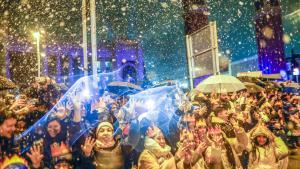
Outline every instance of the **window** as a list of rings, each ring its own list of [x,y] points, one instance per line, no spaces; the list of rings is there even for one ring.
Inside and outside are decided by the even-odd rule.
[[[137,72],[135,68],[133,66],[127,65],[123,70],[122,76],[123,80],[131,83],[136,83],[137,81]]]

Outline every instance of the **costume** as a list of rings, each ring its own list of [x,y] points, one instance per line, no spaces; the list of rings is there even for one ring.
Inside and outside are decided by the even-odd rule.
[[[102,149],[98,149],[94,151],[94,160],[95,168],[98,169],[122,169],[124,165],[124,161],[123,154],[120,142],[116,142],[114,146],[113,144],[113,147]]]
[[[225,169],[238,169],[242,168],[238,155],[240,155],[245,149],[248,142],[247,136],[244,130],[241,127],[240,129],[235,131],[236,138],[230,138],[226,137],[226,134],[222,132],[222,130],[218,127],[213,128],[209,129],[208,134],[208,138],[210,141],[210,145],[205,152],[205,153],[204,157],[207,163],[208,168]]]
[[[138,122],[134,122],[133,120],[129,129],[128,137],[123,139],[122,141],[113,137],[113,133],[110,134],[112,134],[109,142],[103,142],[102,140],[98,139],[101,131],[100,131],[102,127],[107,127],[111,129],[111,131],[115,131],[113,130],[113,126],[110,122],[104,121],[100,123],[99,124],[96,131],[96,143],[93,149],[93,153],[91,157],[92,160],[94,165],[94,168],[99,169],[121,169],[125,168],[125,167],[128,162],[125,157],[129,156],[129,155],[132,150],[133,145],[136,145],[137,140],[139,139],[135,139],[139,134],[132,129],[132,127],[139,128]]]
[[[176,163],[178,169],[202,169],[206,168],[205,159],[204,161],[203,155],[196,151],[198,145],[199,145],[203,142],[207,143],[208,141],[206,135],[206,126],[207,128],[206,121],[203,119],[198,119],[196,123],[196,127],[194,131],[190,131],[185,129],[183,129],[180,135],[180,141],[178,144],[178,148],[179,150],[182,145],[188,141],[188,143],[194,143],[195,146],[191,147],[190,148],[187,152],[186,156],[187,156],[188,161],[184,160],[185,159],[180,159],[180,161]]]
[[[284,142],[283,142],[281,138],[275,136],[267,127],[260,123],[258,125],[249,132],[249,135],[250,141],[247,147],[247,151],[249,152],[249,163],[248,168],[251,169],[279,169],[279,165],[278,161],[284,158],[288,155],[288,149]],[[262,146],[258,145],[258,144],[256,140],[258,136],[263,136],[267,138],[267,140],[266,144]]]
[[[172,154],[171,153],[171,147],[167,145],[163,148],[155,141],[152,138],[146,137],[145,142],[145,149],[142,153],[139,158],[138,167],[140,169],[176,169],[175,160]]]
[[[139,169],[176,169],[175,159],[171,153],[171,147],[167,145],[162,146],[155,141],[155,138],[162,134],[160,130],[156,127],[154,127],[151,133],[146,136],[144,146],[145,148],[139,157],[138,166]]]
[[[217,126],[215,125],[221,126],[222,131],[225,133],[227,138],[234,138],[236,137],[233,127],[231,123],[227,122],[220,118],[213,115],[212,118],[211,122],[213,126]]]
[[[200,158],[200,160],[199,158],[195,164],[185,164],[183,160],[180,160],[177,164],[177,169],[205,169],[207,168],[205,164],[205,162],[203,158]]]

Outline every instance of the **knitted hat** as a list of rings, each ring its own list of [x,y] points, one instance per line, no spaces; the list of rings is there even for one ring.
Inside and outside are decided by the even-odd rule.
[[[96,136],[98,134],[100,129],[105,126],[110,127],[112,129],[113,129],[113,125],[109,122],[105,121],[104,122],[100,122],[98,126],[96,132]]]

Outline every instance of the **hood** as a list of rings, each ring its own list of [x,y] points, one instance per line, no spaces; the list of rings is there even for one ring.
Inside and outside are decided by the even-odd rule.
[[[171,147],[167,145],[165,147],[161,147],[155,140],[146,136],[144,145],[146,150],[148,150],[154,154],[157,158],[164,157],[170,153],[171,151]]]
[[[250,131],[250,139],[252,140],[256,138],[258,136],[266,136],[264,137],[268,138],[269,141],[274,140],[274,136],[272,132],[264,125],[259,123],[259,124]]]

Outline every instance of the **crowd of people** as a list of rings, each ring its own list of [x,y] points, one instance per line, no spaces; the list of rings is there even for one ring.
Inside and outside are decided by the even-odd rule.
[[[253,93],[246,90],[230,93],[203,93],[196,91],[186,93],[187,99],[180,103],[169,118],[163,117],[160,121],[166,121],[162,126],[160,122],[138,116],[144,113],[143,104],[137,102],[134,110],[136,115],[126,120],[120,114],[121,109],[129,100],[129,96],[119,96],[108,101],[100,97],[97,101],[92,103],[88,106],[84,104],[79,96],[75,96],[63,104],[57,106],[57,103],[65,92],[57,88],[54,81],[48,78],[34,82],[28,87],[23,87],[18,94],[8,93],[2,94],[0,102],[0,168],[21,166],[29,168],[70,169],[76,168],[85,169],[190,169],[275,169],[300,168],[300,97],[296,94],[284,92],[278,88],[269,88],[263,91]],[[35,134],[31,134],[21,138],[19,136],[35,124],[41,118],[47,119],[44,124],[35,128]],[[86,130],[82,132],[82,122],[87,119],[97,121]],[[43,116],[56,105],[55,112],[48,116]],[[165,110],[161,110],[162,115]]]

